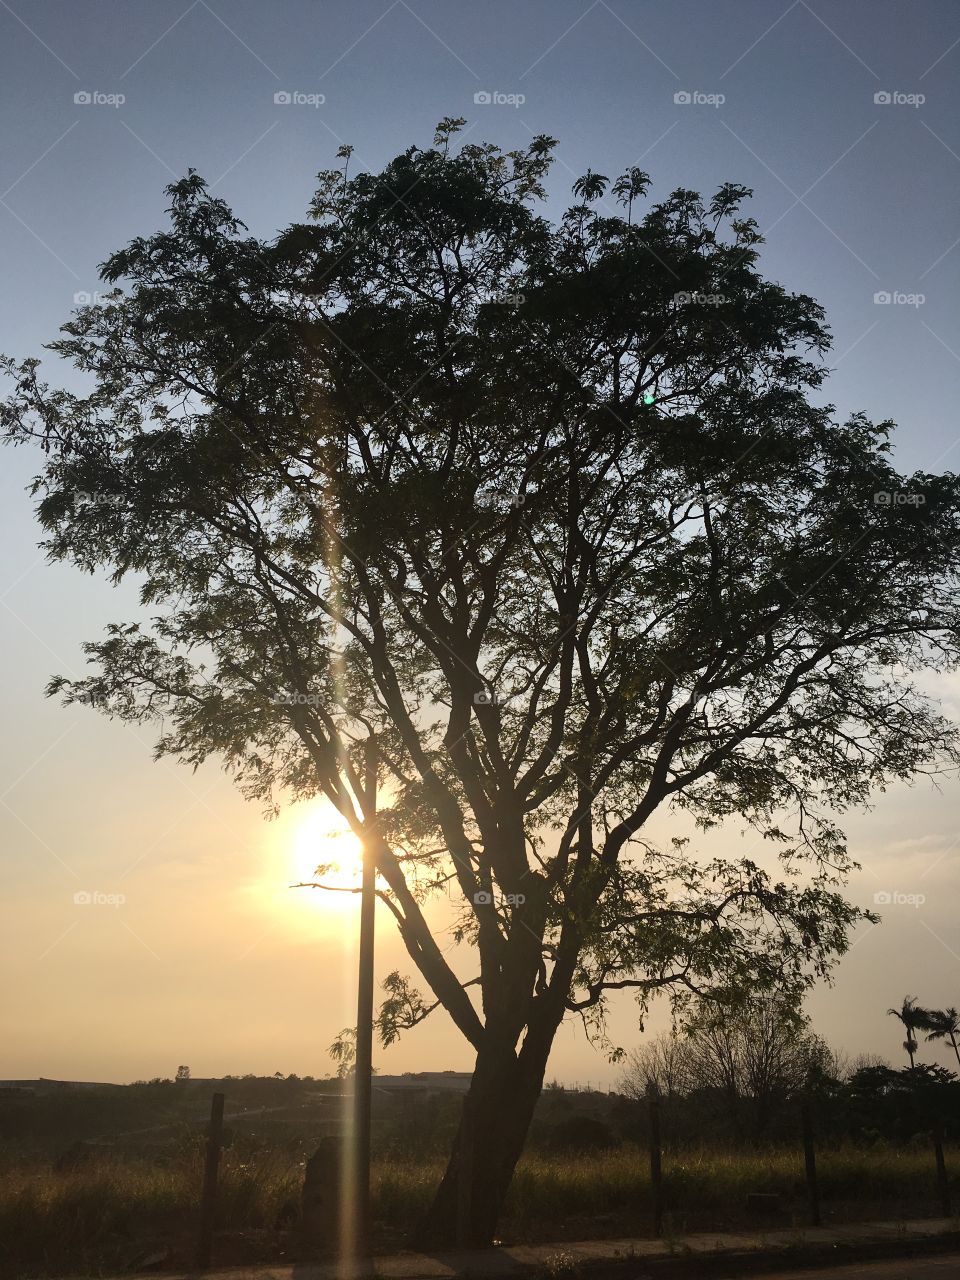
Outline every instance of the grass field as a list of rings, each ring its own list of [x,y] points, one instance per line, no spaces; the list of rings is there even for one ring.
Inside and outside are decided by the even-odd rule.
[[[195,1228],[201,1159],[190,1151],[162,1163],[110,1156],[59,1173],[46,1164],[23,1164],[0,1171],[0,1273],[4,1278],[126,1270],[160,1254],[169,1266],[188,1264]],[[528,1155],[518,1167],[501,1234],[506,1241],[565,1240],[609,1235],[644,1235],[650,1227],[650,1189],[644,1153],[631,1145],[607,1153],[573,1156]],[[665,1156],[667,1233],[730,1229],[762,1224],[747,1217],[744,1201],[748,1191],[780,1192],[784,1211],[765,1225],[805,1222],[803,1159],[797,1152],[729,1153],[690,1151]],[[285,1210],[297,1205],[302,1169],[289,1153],[274,1149],[251,1155],[231,1150],[224,1154],[219,1202],[221,1220],[215,1260],[223,1264],[297,1258],[296,1236],[276,1225]],[[848,1148],[822,1152],[818,1160],[825,1221],[877,1217],[889,1220],[938,1213],[933,1154],[928,1149]],[[395,1158],[374,1164],[374,1212],[380,1249],[402,1248],[427,1204],[443,1169],[441,1159],[404,1163]],[[960,1150],[947,1153],[956,1191],[960,1189]]]

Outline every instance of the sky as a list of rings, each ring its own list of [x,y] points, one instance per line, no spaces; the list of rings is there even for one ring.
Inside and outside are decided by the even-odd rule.
[[[710,193],[726,180],[754,188],[750,209],[766,238],[761,267],[768,277],[820,300],[835,337],[825,395],[843,417],[856,410],[898,422],[895,462],[905,471],[956,469],[960,456],[960,8],[951,0],[670,0],[412,0],[0,0],[0,353],[38,356],[74,307],[99,290],[98,264],[127,241],[164,225],[165,184],[196,168],[256,234],[266,237],[305,215],[316,177],[344,142],[355,146],[353,168],[375,169],[412,144],[427,146],[441,117],[466,116],[464,137],[516,148],[542,132],[559,139],[548,209],[562,210],[572,182],[589,167],[613,176],[636,164],[650,172],[654,200],[680,186]],[[289,889],[331,845],[323,812],[290,810],[268,823],[213,764],[196,771],[152,759],[150,733],[44,699],[48,677],[82,671],[82,643],[137,612],[133,591],[43,560],[27,485],[40,463],[26,451],[0,451],[0,706],[0,1078],[136,1079],[170,1075],[184,1062],[199,1076],[246,1072],[327,1075],[332,1037],[354,1020],[356,901],[346,894],[323,906],[310,891]],[[929,1005],[960,1004],[960,783],[950,779],[894,788],[844,824],[863,870],[851,883],[851,898],[883,914],[881,926],[862,925],[830,988],[818,988],[807,1005],[817,1031],[844,1052],[901,1058],[899,1026],[885,1011],[909,993]],[[468,1047],[437,1015],[376,1058],[381,1072],[471,1067]],[[547,1077],[609,1086],[618,1075],[573,1021],[560,1030]],[[635,1009],[626,998],[613,1009],[612,1037],[629,1048],[641,1041]],[[385,919],[379,920],[378,975],[405,965],[402,949]],[[960,679],[928,686],[959,715]],[[71,386],[72,371],[45,354],[47,377]],[[721,837],[728,852],[745,852],[749,844],[734,826]],[[924,1045],[922,1059],[950,1063],[948,1053]],[[662,1009],[647,1022],[646,1035],[667,1025]]]

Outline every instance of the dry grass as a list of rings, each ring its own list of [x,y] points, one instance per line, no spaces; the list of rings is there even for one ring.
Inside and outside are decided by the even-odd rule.
[[[643,1234],[650,1220],[652,1201],[646,1154],[630,1146],[612,1152],[569,1159],[531,1155],[520,1164],[508,1200],[506,1225],[517,1237],[568,1239],[594,1234],[595,1224],[612,1234]],[[802,1153],[798,1151],[723,1152],[702,1149],[664,1156],[665,1194],[669,1220],[677,1230],[701,1230],[750,1225],[745,1209],[746,1194],[751,1191],[778,1192],[784,1204],[785,1222],[806,1220],[806,1188]],[[826,1212],[841,1217],[889,1216],[892,1205],[897,1205],[899,1216],[934,1214],[938,1205],[933,1151],[924,1149],[862,1148],[849,1146],[819,1154],[818,1167],[821,1198]]]
[[[0,1171],[0,1273],[5,1278],[123,1270],[153,1251],[167,1250],[169,1265],[187,1264],[195,1230],[200,1161],[194,1152],[161,1164],[107,1156],[64,1173],[44,1165],[22,1165]],[[520,1162],[502,1224],[505,1240],[560,1240],[593,1235],[645,1234],[649,1220],[650,1190],[645,1154],[630,1145],[611,1152],[571,1157],[531,1154]],[[675,1231],[747,1225],[743,1207],[747,1191],[777,1191],[784,1198],[788,1220],[804,1220],[803,1157],[792,1151],[737,1153],[694,1151],[664,1157],[669,1222]],[[274,1228],[283,1207],[297,1205],[302,1169],[281,1151],[259,1152],[255,1158],[228,1150],[223,1163],[219,1203],[222,1229],[217,1258],[223,1263],[294,1258],[295,1243]],[[933,1155],[928,1149],[844,1148],[819,1155],[821,1194],[826,1212],[834,1217],[919,1216],[937,1211]],[[442,1171],[441,1158],[406,1164],[393,1158],[378,1161],[373,1170],[375,1213],[384,1248],[402,1244],[425,1209]],[[954,1169],[960,1168],[960,1152],[947,1155]]]

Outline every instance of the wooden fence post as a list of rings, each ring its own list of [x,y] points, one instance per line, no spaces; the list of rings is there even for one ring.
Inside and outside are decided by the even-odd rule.
[[[938,1128],[933,1131],[933,1136],[937,1173],[937,1178],[942,1214],[946,1218],[952,1216],[950,1192],[943,1148],[943,1128]]]
[[[817,1178],[813,1123],[809,1097],[805,1096],[801,1100],[800,1109],[806,1180],[809,1201],[811,1224],[815,1226],[821,1225],[821,1218]]]
[[[200,1214],[200,1231],[196,1255],[196,1265],[201,1268],[210,1266],[216,1204],[217,1182],[223,1131],[223,1118],[225,1095],[221,1093],[213,1093],[210,1121],[205,1148],[205,1161]]]
[[[457,1164],[457,1207],[456,1240],[458,1247],[467,1247],[471,1242],[472,1178],[473,1166],[474,1120],[470,1095],[466,1094],[464,1098],[458,1145]]]
[[[649,1081],[647,1090],[649,1122],[649,1153],[653,1216],[653,1234],[658,1237],[662,1235],[663,1225],[663,1200],[660,1096],[658,1088],[654,1081]]]

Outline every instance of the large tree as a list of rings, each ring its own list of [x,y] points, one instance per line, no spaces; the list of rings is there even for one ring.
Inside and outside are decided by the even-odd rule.
[[[407,150],[378,173],[322,172],[310,219],[266,242],[253,237],[195,173],[171,186],[170,229],[132,242],[101,269],[113,292],[73,316],[52,348],[90,379],[83,394],[48,388],[32,362],[7,366],[17,381],[4,413],[12,437],[43,441],[39,510],[51,556],[141,581],[144,614],[87,646],[92,675],[50,687],[125,719],[161,722],[158,750],[192,764],[220,755],[251,797],[325,794],[375,853],[381,889],[424,990],[395,975],[381,1026],[388,1037],[441,1007],[477,1057],[471,1089],[470,1237],[489,1241],[539,1093],[555,1032],[570,1011],[601,1035],[607,993],[793,992],[829,969],[859,914],[840,892],[850,861],[834,816],[887,782],[937,768],[958,749],[952,728],[911,683],[911,672],[957,662],[958,482],[951,476],[897,476],[888,457],[888,427],[857,415],[842,423],[815,401],[830,340],[820,306],[759,274],[757,225],[739,211],[748,191],[725,184],[710,201],[680,189],[640,214],[648,176],[633,169],[613,184],[591,173],[557,223],[542,214],[552,139],[506,154],[493,145],[457,145],[458,120],[442,122],[432,148]],[[681,841],[655,848],[648,825],[665,808],[707,827],[736,816],[766,839],[763,855],[721,858]],[[455,1215],[459,1137],[430,1218],[434,1235],[448,1234]],[[439,945],[430,895],[453,897],[459,953]],[[379,814],[365,770],[372,750],[378,768]]]
[[[835,1060],[824,1040],[812,1033],[809,1019],[788,999],[777,995],[719,1003],[709,999],[691,1002],[685,1018],[685,1035],[663,1034],[648,1041],[628,1055],[620,1087],[629,1097],[640,1098],[652,1084],[666,1099],[687,1098],[702,1091],[725,1095],[723,1109],[740,1133],[748,1131],[741,1103],[749,1102],[753,1130],[759,1138],[768,1127],[777,1102],[799,1094],[818,1081],[835,1075]]]
[[[761,1136],[770,1122],[776,1102],[798,1094],[831,1071],[831,1055],[824,1041],[810,1031],[809,1019],[784,998],[770,997],[745,1001],[741,1006],[717,1006],[711,1001],[701,1002],[689,1020],[687,1048],[690,1089],[708,1088],[726,1093],[729,1105],[736,1111],[742,1099],[752,1103],[752,1122],[756,1136]]]

